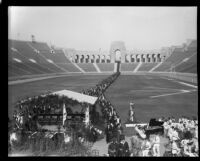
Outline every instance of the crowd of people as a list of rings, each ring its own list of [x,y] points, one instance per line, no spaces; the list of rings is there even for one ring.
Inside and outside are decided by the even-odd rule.
[[[119,115],[114,107],[107,99],[104,94],[107,88],[116,80],[120,73],[114,73],[114,74],[100,82],[94,87],[87,90],[83,90],[82,93],[85,94],[98,97],[98,103],[101,107],[101,111],[103,118],[105,122],[105,129],[106,141],[108,145],[108,156],[161,156],[160,148],[161,142],[160,138],[163,137],[167,138],[169,142],[165,147],[165,152],[162,156],[198,156],[199,151],[198,146],[198,121],[196,118],[192,118],[182,117],[177,120],[172,117],[167,119],[163,117],[159,118],[160,126],[164,129],[164,133],[154,133],[149,135],[147,132],[147,126],[135,126],[135,130],[138,135],[131,137],[131,147],[129,150],[129,146],[125,139],[123,132],[122,124]],[[54,95],[50,95],[46,94],[48,95],[37,96],[20,101],[17,105],[17,109],[13,115],[13,119],[15,122],[10,130],[11,131],[18,129],[22,129],[26,131],[38,131],[37,118],[38,113],[57,113],[61,112],[61,106],[64,102],[72,106],[78,103],[76,101],[65,98],[61,99]],[[91,124],[88,127],[88,138],[91,142],[95,142],[100,134],[101,136],[103,132]],[[134,116],[133,102],[130,107],[130,114],[129,123],[136,123],[136,120]],[[84,142],[85,137],[83,135],[82,130],[77,134],[77,138],[81,141],[79,142]],[[13,134],[9,137],[16,138]]]
[[[159,133],[154,130],[155,132],[150,135],[146,135],[145,130],[146,130],[146,126],[135,126],[135,130],[137,133],[137,135],[132,137],[131,139],[131,143],[132,147],[131,152],[135,156],[174,156],[191,157],[195,157],[199,155],[198,142],[198,121],[196,118],[192,118],[182,117],[176,120],[176,119],[172,117],[173,118],[161,118],[160,117],[159,122],[163,124],[161,125],[164,129],[164,133]],[[160,149],[161,141],[161,137],[166,139],[167,140],[167,144],[165,144],[165,152],[161,155]]]
[[[128,143],[127,142],[126,140],[125,142],[125,137],[124,135],[120,135],[119,142],[116,137],[113,137],[111,142],[108,146],[108,156],[113,157],[126,157],[130,156],[130,152]]]
[[[164,135],[169,138],[170,143],[169,145],[171,148],[171,154],[174,156],[198,156],[199,151],[198,146],[198,120],[195,118],[182,117],[177,120],[174,118],[169,118],[165,120],[163,125],[164,127]]]
[[[62,113],[62,108],[60,108],[63,104],[64,103],[68,105],[70,104],[72,106],[78,103],[77,101],[69,99],[65,97],[60,98],[56,95],[49,94],[45,94],[43,95],[37,96],[24,99],[25,100],[20,100],[16,105],[12,121],[8,118],[9,123],[9,127],[11,125],[9,132],[10,133],[9,138],[12,139],[16,140],[16,137],[12,137],[13,133],[14,135],[19,130],[24,131],[28,131],[37,132],[38,130],[38,125],[37,118],[38,114],[49,114]],[[108,87],[116,80],[120,73],[114,73],[114,74],[110,76],[106,79],[97,84],[94,88],[89,88],[91,89],[81,92],[88,95],[100,97],[100,99],[103,94]],[[102,131],[95,127],[91,124],[88,128],[87,126],[88,132],[88,137],[90,141],[94,142],[96,141],[98,136],[102,134]],[[83,141],[83,137],[79,136],[78,138]],[[10,139],[9,142],[10,144]]]

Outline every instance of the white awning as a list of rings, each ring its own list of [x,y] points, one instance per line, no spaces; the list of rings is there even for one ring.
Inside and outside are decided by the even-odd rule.
[[[74,100],[76,100],[81,103],[86,102],[84,103],[88,103],[94,105],[98,98],[99,97],[95,97],[83,94],[80,93],[67,90],[62,90],[60,91],[54,92],[51,94],[55,94],[61,96],[65,96]]]

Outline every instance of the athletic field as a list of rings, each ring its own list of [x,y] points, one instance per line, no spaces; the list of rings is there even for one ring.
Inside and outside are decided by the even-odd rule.
[[[114,106],[121,118],[123,124],[127,119],[130,101],[134,101],[135,105],[135,113],[136,117],[139,122],[149,122],[150,118],[159,117],[163,116],[166,117],[172,116],[179,117],[183,115],[188,116],[197,116],[198,108],[198,92],[197,85],[190,83],[161,76],[156,76],[150,75],[146,76],[142,75],[120,75],[116,81],[108,88],[105,94],[108,99]],[[30,96],[39,95],[44,93],[48,91],[52,91],[52,92],[65,89],[72,90],[79,92],[83,89],[95,86],[98,82],[108,77],[108,75],[83,75],[79,76],[67,76],[63,77],[46,79],[37,81],[13,85],[9,85],[9,98],[8,102],[9,106],[9,117],[12,117],[13,107],[17,100]]]

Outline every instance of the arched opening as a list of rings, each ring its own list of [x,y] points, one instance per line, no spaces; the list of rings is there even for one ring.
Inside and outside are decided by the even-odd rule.
[[[89,64],[89,55],[87,55],[85,60],[87,64],[88,62]]]
[[[97,54],[96,63],[100,63],[100,56],[98,55]]]
[[[141,62],[145,62],[145,59],[143,53],[141,56]]]
[[[79,55],[76,55],[75,58],[75,63],[79,63]]]
[[[118,48],[116,51],[115,49],[115,60],[116,62],[120,62],[121,60],[121,52]]]
[[[135,62],[134,55],[131,55],[131,62]]]
[[[110,55],[107,55],[107,63],[110,63]]]
[[[141,55],[137,54],[136,57],[136,62],[140,62],[140,58],[138,57]]]
[[[80,63],[83,63],[84,61],[84,55],[81,55]]]
[[[102,55],[102,57],[101,62],[104,63],[105,63],[105,55]]]
[[[93,54],[91,57],[91,63],[94,63],[95,59],[95,56]]]
[[[152,54],[152,61],[153,63],[156,62],[155,54]]]
[[[147,54],[147,62],[150,63],[150,54]]]
[[[157,57],[157,62],[161,62],[161,54],[158,54]]]

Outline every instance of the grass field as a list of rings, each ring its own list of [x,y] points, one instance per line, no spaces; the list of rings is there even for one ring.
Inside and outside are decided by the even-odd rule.
[[[150,75],[146,76],[142,75],[121,75],[108,89],[106,92],[106,95],[118,112],[122,120],[123,124],[127,119],[130,101],[133,100],[135,104],[135,111],[137,120],[143,122],[147,122],[153,117],[158,117],[163,116],[167,117],[171,116],[178,117],[183,115],[188,116],[197,116],[198,110],[198,97],[197,88],[196,88],[183,84],[176,80],[170,80],[163,77]],[[64,77],[47,79],[43,80],[26,83],[21,84],[9,85],[9,98],[8,102],[9,108],[8,107],[9,117],[12,116],[13,106],[17,100],[30,96],[39,95],[48,91],[55,91],[64,89],[73,90],[79,92],[83,89],[86,89],[95,85],[103,79],[108,77],[108,75],[82,75],[80,76],[68,76]],[[180,90],[188,90],[189,92],[185,93],[181,93]],[[165,96],[158,96],[164,94],[170,94]],[[156,96],[155,98],[151,98],[151,96]]]

